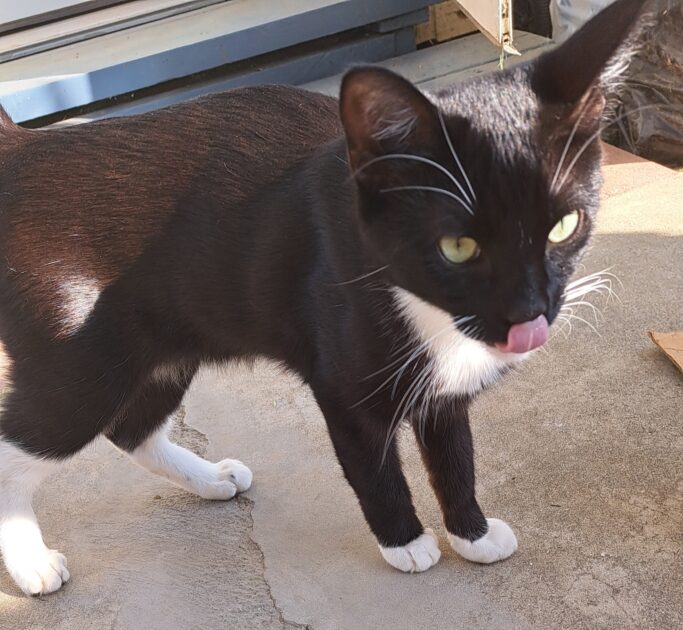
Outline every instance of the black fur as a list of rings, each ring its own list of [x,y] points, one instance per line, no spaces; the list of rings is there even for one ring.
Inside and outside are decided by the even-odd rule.
[[[0,116],[0,338],[11,361],[10,384],[0,420],[0,434],[29,452],[52,458],[66,458],[103,433],[124,449],[133,450],[175,409],[199,364],[267,356],[299,374],[310,385],[324,415],[341,465],[380,544],[404,545],[424,531],[412,505],[394,440],[386,441],[397,406],[418,370],[405,370],[393,387],[378,388],[387,373],[380,373],[412,335],[394,303],[390,288],[399,286],[454,315],[477,314],[485,343],[503,342],[511,325],[543,314],[551,323],[561,306],[563,290],[589,237],[598,203],[600,147],[592,141],[559,190],[549,185],[568,137],[576,128],[567,163],[597,130],[604,101],[598,87],[599,75],[633,25],[640,1],[620,0],[563,46],[535,62],[474,80],[426,98],[403,79],[383,69],[357,68],[345,76],[339,118],[337,100],[288,87],[243,88],[140,116],[51,131],[27,131]],[[422,453],[451,533],[474,540],[488,527],[474,497],[474,476],[467,396],[448,398],[428,408],[422,419]],[[477,197],[473,216],[447,197],[426,192],[382,193],[388,186],[421,184],[456,191],[446,175],[425,164],[402,160],[369,161],[390,152],[420,155],[443,165],[465,185],[439,126],[438,107]],[[478,260],[455,267],[442,259],[435,244],[443,234],[470,235],[480,243]],[[86,280],[101,293],[84,323],[65,327],[65,294]],[[580,229],[568,243],[552,246],[546,241],[550,229],[567,211],[582,210]],[[155,368],[180,365],[180,377],[171,383],[153,381]]]

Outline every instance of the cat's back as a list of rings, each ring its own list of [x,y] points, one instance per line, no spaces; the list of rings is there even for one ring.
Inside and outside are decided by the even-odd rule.
[[[336,99],[287,86],[263,86],[237,89],[136,116],[114,118],[67,128],[32,131],[16,127],[4,113],[0,122],[0,255],[12,269],[34,274],[39,267],[47,274],[46,264],[54,265],[59,272],[95,276],[104,283],[112,280],[157,238],[174,215],[189,211],[197,198],[210,199],[217,211],[229,212],[242,206],[302,159],[341,134]]]
[[[336,100],[294,88],[267,86],[234,90],[137,116],[106,120],[68,128],[34,131],[19,128],[3,113],[0,117],[0,261],[0,323],[23,317],[21,313],[41,313],[40,319],[59,329],[63,322],[62,302],[80,302],[118,281],[141,257],[160,250],[164,258],[180,255],[174,246],[159,247],[178,218],[187,226],[203,220],[211,230],[207,238],[212,239],[222,214],[237,214],[265,189],[278,186],[277,180],[295,164],[341,133]]]
[[[267,182],[278,177],[294,163],[342,133],[335,99],[296,88],[272,85],[236,89],[135,116],[108,119],[71,127],[32,131],[14,126],[6,115],[0,117],[0,207],[4,216],[22,214],[22,222],[53,223],[57,221],[80,221],[94,225],[116,221],[123,228],[131,217],[142,228],[143,219],[166,213],[187,193],[196,187],[227,186],[236,198],[250,196]]]

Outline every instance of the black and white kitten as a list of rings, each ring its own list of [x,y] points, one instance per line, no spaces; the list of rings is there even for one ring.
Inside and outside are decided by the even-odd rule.
[[[425,96],[400,76],[378,68],[357,68],[344,77],[339,101],[285,86],[239,89],[143,115],[51,131],[26,131],[0,115],[0,337],[11,363],[0,419],[0,547],[9,573],[26,594],[55,592],[70,577],[64,556],[45,547],[31,504],[31,495],[44,477],[102,433],[142,466],[207,499],[228,499],[249,488],[253,474],[237,459],[211,463],[168,441],[166,426],[200,364],[266,356],[298,373],[310,386],[323,413],[340,463],[387,562],[403,571],[425,571],[440,559],[437,538],[417,518],[396,450],[396,428],[403,419],[413,423],[454,550],[471,561],[489,563],[509,557],[518,546],[514,533],[503,521],[485,518],[475,499],[473,457],[467,409],[473,396],[545,342],[592,228],[600,184],[599,126],[604,104],[600,79],[638,19],[640,0],[618,0],[563,45],[533,62]]]

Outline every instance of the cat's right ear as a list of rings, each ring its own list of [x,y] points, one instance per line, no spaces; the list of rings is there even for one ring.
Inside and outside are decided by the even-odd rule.
[[[439,137],[440,130],[438,116],[435,106],[416,88],[404,78],[386,69],[375,67],[358,67],[347,72],[342,81],[340,95],[340,116],[345,130],[350,168],[359,181],[367,181],[371,174],[362,170],[373,160],[384,155],[399,153],[419,153],[421,148],[432,146]],[[383,170],[378,162],[378,168],[371,169],[377,176]]]

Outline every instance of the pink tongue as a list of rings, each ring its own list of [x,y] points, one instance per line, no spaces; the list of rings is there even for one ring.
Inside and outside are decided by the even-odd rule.
[[[524,353],[541,346],[547,341],[548,335],[548,324],[544,315],[540,315],[534,320],[512,325],[508,332],[507,343],[496,342],[495,347],[502,352],[520,353]]]

